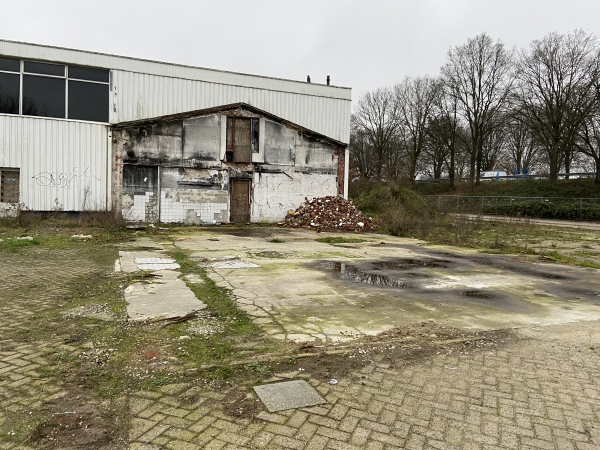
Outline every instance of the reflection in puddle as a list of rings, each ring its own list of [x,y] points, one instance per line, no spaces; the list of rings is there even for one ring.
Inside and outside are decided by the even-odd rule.
[[[334,262],[332,263],[327,263],[325,267],[340,273],[342,277],[357,282],[381,286],[390,286],[400,288],[405,288],[409,287],[409,284],[399,279],[384,275],[374,274],[361,270],[356,267],[344,263]]]

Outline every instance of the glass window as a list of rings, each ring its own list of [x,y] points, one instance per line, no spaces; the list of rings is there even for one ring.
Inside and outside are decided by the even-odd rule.
[[[0,73],[0,113],[9,114],[19,114],[19,101],[20,79],[20,75],[16,74]]]
[[[22,114],[26,115],[61,118],[65,118],[65,80],[62,79],[23,75],[23,107]]]
[[[65,66],[61,65],[52,64],[44,63],[37,62],[25,61],[24,66],[24,72],[40,74],[47,75],[51,75],[65,77]]]
[[[68,115],[69,119],[74,119],[101,122],[108,122],[109,112],[109,86],[105,84],[88,83],[79,81],[69,80],[68,99]]]
[[[16,59],[6,58],[0,58],[0,71],[20,72],[20,60]]]
[[[104,82],[109,83],[109,70],[75,66],[69,66],[68,77],[71,79],[87,80],[91,81]]]

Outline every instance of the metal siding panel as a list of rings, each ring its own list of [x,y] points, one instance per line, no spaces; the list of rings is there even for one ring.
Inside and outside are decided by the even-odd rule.
[[[67,211],[77,211],[81,209],[87,190],[90,201],[88,209],[95,210],[107,210],[107,190],[110,184],[107,175],[106,167],[109,162],[107,132],[106,125],[60,120],[0,115],[0,166],[21,168],[21,200],[30,210],[51,210],[58,205]]]
[[[239,102],[246,102],[285,119],[345,143],[349,142],[349,131],[351,104],[350,100],[344,100],[268,90],[173,78],[131,72],[113,71],[114,83],[117,89],[117,112],[114,116],[117,122],[137,120]]]

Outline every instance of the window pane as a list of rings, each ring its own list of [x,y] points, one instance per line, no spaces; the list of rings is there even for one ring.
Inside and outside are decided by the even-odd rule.
[[[65,117],[65,80],[61,79],[32,76],[23,75],[23,115],[63,118]]]
[[[49,75],[64,76],[65,74],[65,67],[61,65],[52,64],[35,62],[25,61],[24,66],[24,71],[29,73],[33,73]]]
[[[109,122],[109,86],[105,84],[98,84],[69,80],[69,85],[68,118],[73,119],[103,122]]]
[[[109,70],[74,66],[69,66],[68,76],[69,78],[102,82],[109,82]]]
[[[14,74],[0,73],[0,113],[11,114],[19,114],[19,95],[20,75]]]
[[[0,58],[0,70],[7,71],[16,72],[20,72],[20,62],[18,59],[4,58]]]

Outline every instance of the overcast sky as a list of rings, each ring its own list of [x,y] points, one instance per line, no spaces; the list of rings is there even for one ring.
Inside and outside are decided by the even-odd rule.
[[[407,76],[437,74],[449,47],[464,44],[467,39],[485,31],[495,39],[501,39],[507,46],[527,47],[531,41],[554,31],[565,32],[580,28],[600,35],[600,0],[277,0],[160,0],[0,0],[0,39],[6,39],[81,49],[226,70],[299,80],[304,81],[309,73],[313,82],[325,82],[326,75],[331,75],[332,84],[352,87],[354,100],[364,91],[395,84]]]

